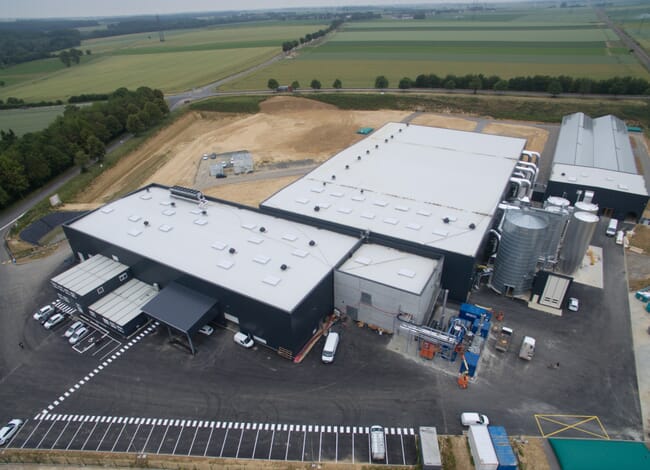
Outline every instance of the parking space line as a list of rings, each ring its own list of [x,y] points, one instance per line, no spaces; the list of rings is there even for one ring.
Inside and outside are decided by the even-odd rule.
[[[36,447],[36,449],[39,449],[43,441],[44,441],[46,437],[49,433],[52,428],[56,423],[56,421],[52,421],[52,423],[46,432],[43,436],[41,440]]]
[[[84,423],[82,422],[81,421],[77,429],[77,430],[70,441],[69,440],[67,447],[66,445],[66,450],[68,450],[72,443],[76,438],[78,434],[83,426]]]
[[[96,421],[91,431],[84,442],[80,450],[85,450],[85,447],[96,428],[99,423],[99,421]]]
[[[254,458],[257,444],[258,442],[259,434],[261,427],[260,425],[260,429],[257,429],[256,434],[255,440],[252,453],[250,458]]]
[[[235,458],[239,458],[239,453],[241,445],[241,444],[243,438],[244,428],[242,427],[236,453]]]
[[[404,444],[402,435],[400,434],[401,447],[403,460],[403,465],[406,465],[405,453],[404,448]]]
[[[15,433],[15,434],[10,441],[6,444],[6,448],[8,448],[10,447],[12,442],[17,438],[20,433],[20,429],[19,431]],[[22,426],[26,425],[29,420],[25,420],[25,421]],[[31,438],[31,433],[30,436]],[[39,423],[40,425],[40,422]],[[24,443],[23,444],[24,446]]]
[[[318,462],[321,462],[321,458],[322,444],[322,430],[320,431],[319,440],[319,447]]]
[[[306,436],[307,432],[303,430],[303,439],[302,452],[301,457],[302,455],[301,461],[304,461],[305,448],[306,442]]]
[[[172,452],[172,454],[175,454],[176,452],[177,447],[184,430],[185,425],[185,421],[183,419],[183,422],[181,426],[181,430],[177,438],[176,443]]]
[[[187,454],[188,456],[190,455],[195,442],[196,437],[198,432],[199,427],[198,425],[195,429],[194,435],[193,436],[192,441]],[[196,422],[197,421],[193,422],[196,423]]]
[[[354,439],[356,431],[356,428],[355,426],[353,429],[355,432],[352,433],[352,453],[351,451],[352,457],[352,463],[354,466],[355,460],[354,454],[355,448]]]
[[[141,451],[139,452],[142,454],[144,453],[147,445],[149,441],[155,427],[155,426],[156,425],[152,426],[145,442]]]
[[[271,460],[271,456],[273,447],[273,443],[274,439],[275,430],[272,431],[271,442],[269,451],[269,455],[268,460]]]
[[[229,429],[227,427],[226,430],[223,441],[219,456],[220,457],[222,456],[225,445],[227,438]]]
[[[53,449],[55,445],[56,445],[63,434],[67,428],[69,424],[69,421],[66,421],[66,423],[59,435],[50,448],[51,449]]]
[[[214,428],[214,426],[211,426],[210,432],[205,449],[204,450],[203,456],[205,457],[209,448],[210,442],[213,434]],[[214,422],[211,423],[214,424]]]
[[[100,450],[99,449],[99,448],[103,442],[111,427],[111,424],[109,424],[106,429],[95,450],[96,451]]]
[[[335,462],[338,462],[338,433],[339,432],[335,433]]]
[[[115,440],[113,445],[111,449],[111,452],[113,452],[124,430],[127,423],[126,424],[126,420],[125,420],[120,431],[116,440]]]
[[[159,454],[166,437],[168,431],[171,424],[170,422],[170,424],[166,426],[166,429],[162,439],[156,452],[156,454]]]
[[[372,457],[371,438],[369,432],[368,435],[368,462],[371,463],[372,463]]]
[[[135,432],[133,433],[133,437],[132,437],[126,450],[126,452],[130,452],[133,442],[140,428],[141,424],[139,423],[138,422]]]
[[[287,435],[287,440],[285,454],[285,461],[289,460],[288,459],[288,454],[290,439],[291,433],[291,429],[290,429]],[[292,425],[291,427],[293,427]]]

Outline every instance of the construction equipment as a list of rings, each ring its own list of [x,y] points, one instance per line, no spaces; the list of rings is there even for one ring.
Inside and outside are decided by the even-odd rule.
[[[509,349],[512,340],[513,332],[511,328],[503,326],[500,331],[497,339],[496,346],[496,350],[502,352],[507,352]]]

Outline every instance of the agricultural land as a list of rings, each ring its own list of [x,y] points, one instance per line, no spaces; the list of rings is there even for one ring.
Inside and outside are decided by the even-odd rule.
[[[62,114],[64,110],[64,106],[49,106],[43,107],[20,109],[9,109],[0,111],[0,130],[8,131],[10,128],[16,135],[20,136],[26,133],[38,131],[46,127],[58,116]]]
[[[305,89],[313,79],[319,79],[326,88],[338,77],[345,88],[373,87],[376,75],[385,75],[393,88],[405,76],[414,79],[417,75],[434,73],[440,76],[473,74],[496,75],[506,79],[516,76],[548,75],[555,76],[563,75],[599,79],[621,76],[648,78],[648,73],[622,45],[613,31],[607,28],[597,19],[595,10],[588,8],[569,8],[559,11],[555,8],[535,10],[505,10],[499,13],[478,13],[455,17],[442,15],[422,20],[385,19],[365,22],[348,22],[324,44],[318,47],[305,49],[294,59],[279,62],[239,81],[224,85],[223,90],[263,89],[270,76],[287,85],[296,79]]]

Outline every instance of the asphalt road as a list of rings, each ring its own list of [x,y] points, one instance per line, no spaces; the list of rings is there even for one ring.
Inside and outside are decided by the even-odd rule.
[[[601,9],[597,9],[596,11],[599,18],[602,21],[611,29],[616,33],[619,38],[628,49],[628,50],[633,51],[637,59],[650,73],[650,57],[644,49],[631,37],[621,28],[616,25],[608,16],[605,11]]]

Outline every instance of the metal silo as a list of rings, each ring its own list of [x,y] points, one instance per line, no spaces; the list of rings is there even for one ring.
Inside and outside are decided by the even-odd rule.
[[[580,201],[575,203],[575,210],[581,212],[586,212],[591,213],[597,215],[598,213],[598,209],[599,209],[598,205],[588,202]]]
[[[572,274],[581,264],[585,254],[588,248],[599,219],[596,214],[585,212],[575,212],[571,218],[567,229],[560,257],[560,270],[567,274]]]
[[[550,196],[544,203],[543,207],[546,209],[550,207],[558,207],[564,209],[568,209],[570,205],[570,201],[566,198],[555,196]]]
[[[491,287],[502,294],[519,295],[530,289],[535,273],[535,269],[547,226],[547,222],[541,217],[532,214],[528,211],[508,211],[505,218],[501,240],[496,257],[494,274],[491,281]]]
[[[543,215],[548,225],[546,233],[542,240],[539,258],[548,261],[555,261],[557,257],[558,247],[566,225],[569,218],[569,212],[565,209],[559,206],[552,206],[550,205],[545,207]]]

